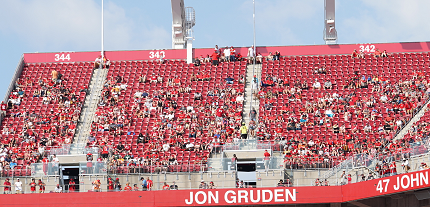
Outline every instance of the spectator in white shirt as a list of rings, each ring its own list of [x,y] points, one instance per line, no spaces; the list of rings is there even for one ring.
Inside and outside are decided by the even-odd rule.
[[[142,94],[142,92],[138,91],[134,94],[134,98],[141,98]]]
[[[170,147],[167,143],[164,143],[162,147],[164,148],[162,149],[166,152],[169,151]]]
[[[387,96],[385,95],[384,95],[380,97],[381,102],[386,103],[388,100]]]
[[[326,109],[324,113],[329,117],[333,117],[334,115],[333,111],[331,109],[327,109],[327,111]]]
[[[52,173],[56,173],[57,169],[58,171],[59,164],[59,160],[56,156],[56,154],[54,154],[52,160],[52,164],[54,172]]]
[[[247,53],[248,59],[248,63],[250,64],[252,63],[255,56],[254,51],[254,47],[253,45],[249,48],[248,49],[248,55]]]
[[[396,123],[396,125],[400,128],[402,125],[402,121],[401,120],[397,120]]]
[[[408,173],[408,172],[410,168],[408,160],[404,158],[402,164],[401,165],[403,169],[404,173]]]
[[[17,180],[15,183],[15,189],[17,194],[21,194],[22,192],[22,183],[18,177]]]
[[[238,95],[236,98],[236,102],[240,103],[244,101],[244,99],[243,95]]]
[[[332,84],[330,80],[327,80],[324,84],[324,88],[327,89],[332,89]]]
[[[231,61],[230,60],[230,48],[229,50],[228,46],[226,46],[223,52],[224,52],[224,55],[227,62]]]
[[[100,56],[96,58],[94,64],[94,68],[99,68],[101,61],[101,56]]]
[[[54,154],[52,160],[52,162],[56,164],[57,166],[59,162],[59,160],[56,156],[56,154]]]
[[[174,113],[172,113],[165,116],[165,117],[170,120],[172,120],[174,117]]]
[[[192,150],[194,148],[194,144],[190,143],[186,144],[187,151],[188,150]]]
[[[256,63],[262,63],[263,61],[263,57],[261,53],[258,53],[256,57]]]
[[[55,188],[55,193],[62,193],[62,188],[58,183],[57,186]]]
[[[123,82],[120,86],[121,90],[126,90],[126,89],[128,85],[124,83]]]
[[[48,97],[44,96],[46,97],[43,97],[43,101],[42,99],[43,104],[49,104],[49,100]]]
[[[313,85],[313,88],[316,89],[321,89],[321,86],[320,81],[319,83],[317,79],[315,79],[315,81]]]
[[[215,45],[214,52],[218,54],[220,53],[220,49],[219,49],[218,45]]]
[[[368,123],[364,128],[364,132],[367,133],[371,133],[372,129],[372,128]]]
[[[186,110],[192,112],[194,110],[193,106],[188,106],[187,105]]]
[[[64,144],[70,144],[71,141],[69,137],[66,137],[64,140]]]

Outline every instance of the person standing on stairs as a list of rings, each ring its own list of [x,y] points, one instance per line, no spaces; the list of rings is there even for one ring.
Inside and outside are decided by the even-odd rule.
[[[255,135],[255,131],[254,131],[256,128],[256,120],[257,112],[254,107],[252,107],[249,114],[250,121],[249,122],[249,132],[250,136],[254,137]]]
[[[86,167],[87,165],[87,172],[88,174],[92,174],[93,172],[93,156],[91,152],[88,152],[86,156],[87,163]]]
[[[102,59],[101,55],[95,59],[94,64],[94,68],[97,69],[101,66],[101,59]]]
[[[252,81],[252,87],[251,85],[252,89],[252,93],[255,94],[258,92],[258,79],[255,74],[254,77]]]
[[[236,154],[233,154],[233,157],[231,159],[232,170],[236,170],[237,158]]]
[[[249,116],[250,120],[255,121],[256,121],[257,112],[253,106],[250,111]]]
[[[103,60],[103,68],[108,69],[109,69],[109,68],[111,64],[110,60],[108,59],[107,58],[105,54],[104,53]]]
[[[235,62],[236,60],[236,51],[233,46],[231,46],[230,51],[230,60],[231,62]]]
[[[247,139],[248,131],[248,129],[244,122],[243,122],[241,127],[240,128],[241,135],[241,139]]]
[[[249,132],[248,132],[250,136],[252,136],[254,139],[255,135],[255,130],[257,127],[256,122],[254,120],[250,120],[249,123]]]
[[[253,44],[249,49],[248,47],[248,55],[247,53],[248,64],[252,64],[255,57],[254,48]]]
[[[225,61],[228,62],[230,62],[230,50],[227,45],[223,51],[225,57]]]
[[[265,150],[264,155],[264,164],[265,170],[266,172],[269,168],[270,160],[271,155],[270,154],[267,150]]]

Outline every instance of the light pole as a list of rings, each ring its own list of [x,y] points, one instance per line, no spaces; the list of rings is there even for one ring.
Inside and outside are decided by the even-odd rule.
[[[104,60],[104,15],[103,11],[104,9],[104,0],[102,0],[101,17],[101,59],[100,68],[103,68]]]
[[[256,58],[256,37],[255,20],[255,0],[253,0],[253,54],[250,55],[253,55],[253,62],[251,87],[251,94],[250,111],[249,111],[250,113],[254,104],[253,89],[254,91],[254,84],[253,84],[255,72]],[[257,88],[255,90],[259,89],[258,88],[258,82],[256,85]],[[249,114],[248,115],[249,117]]]

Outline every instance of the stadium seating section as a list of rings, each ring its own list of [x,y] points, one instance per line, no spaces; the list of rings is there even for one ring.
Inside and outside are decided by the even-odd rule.
[[[97,140],[96,144],[108,143],[116,146],[121,142],[127,149],[119,152],[123,158],[129,150],[134,158],[145,158],[145,165],[152,165],[154,167],[145,166],[145,172],[156,169],[154,165],[167,165],[168,159],[174,156],[179,165],[169,166],[169,171],[199,171],[209,156],[211,149],[210,144],[215,136],[223,130],[240,126],[242,116],[243,104],[240,100],[236,102],[236,96],[244,91],[244,84],[237,81],[246,74],[246,62],[220,63],[217,67],[210,64],[204,64],[197,66],[180,61],[169,61],[162,64],[156,62],[136,61],[113,62],[110,67],[103,93],[103,98],[96,113],[96,119],[93,125],[93,135]],[[223,119],[218,119],[214,109],[224,109]],[[120,161],[113,164],[122,172],[126,171],[120,166],[128,166]],[[230,77],[236,80],[232,84],[227,84],[225,79]],[[144,136],[146,141],[138,143],[139,134]],[[113,124],[119,124],[124,127],[107,128]],[[195,93],[201,93],[201,100],[195,99]],[[194,147],[185,147],[192,142]],[[162,82],[154,81],[162,77]],[[158,106],[158,100],[164,104]],[[174,115],[173,119],[166,117]],[[169,146],[163,149],[164,144]],[[146,99],[141,97],[147,95]],[[224,94],[221,98],[220,94]]]
[[[259,93],[260,101],[260,112],[259,116],[261,125],[258,135],[261,143],[272,144],[275,149],[285,147],[285,152],[290,159],[288,165],[295,163],[297,159],[321,160],[330,158],[336,164],[344,158],[353,154],[382,150],[384,146],[392,146],[391,150],[407,149],[409,145],[390,144],[397,131],[412,117],[413,113],[425,103],[428,97],[427,85],[429,68],[429,53],[395,53],[383,58],[376,58],[369,55],[364,58],[353,58],[349,55],[293,56],[284,58],[278,61],[264,61],[262,67],[262,89]],[[274,141],[285,138],[284,145],[276,145]],[[326,81],[331,81],[332,90],[324,87]],[[321,84],[320,90],[313,87],[316,80]],[[306,80],[308,87],[302,85]],[[414,142],[401,140],[405,143]],[[287,85],[286,91],[283,85]]]
[[[42,158],[41,155],[52,148],[60,146],[64,143],[68,143],[72,142],[76,126],[86,94],[80,90],[87,88],[93,71],[92,63],[86,62],[78,62],[76,63],[50,63],[26,64],[9,98],[8,103],[4,103],[8,106],[6,117],[2,121],[1,127],[2,131],[1,137],[2,143],[6,148],[1,149],[2,152],[8,155],[6,159],[7,163],[15,163],[16,165],[13,172],[15,176],[26,175],[30,175],[29,164],[37,161]],[[11,176],[10,166],[3,161],[3,175],[7,176]],[[54,82],[52,79],[52,71],[57,71],[58,79]]]
[[[379,151],[387,147],[391,151],[407,150],[410,143],[420,140],[421,135],[428,133],[429,112],[427,112],[404,139],[393,143],[392,139],[396,134],[428,99],[429,53],[395,53],[383,58],[375,58],[368,55],[364,58],[353,58],[349,55],[293,56],[274,61],[262,61],[261,88],[257,96],[260,101],[258,126],[256,130],[260,146],[267,145],[278,151],[284,151],[287,157],[286,166],[322,167],[333,166],[349,155]],[[246,61],[224,63],[214,66],[208,63],[197,67],[182,60],[168,60],[163,63],[152,61],[112,61],[92,126],[91,134],[96,140],[87,144],[117,146],[121,142],[126,148],[113,156],[143,158],[141,169],[145,172],[156,172],[158,165],[168,165],[170,158],[175,157],[178,164],[169,166],[169,171],[200,171],[214,147],[211,143],[228,143],[238,136],[242,119],[244,83]],[[93,65],[89,62],[72,63],[48,63],[26,64],[9,98],[7,113],[1,124],[1,141],[8,150],[0,149],[2,153],[8,154],[7,160],[2,163],[16,162],[13,172],[8,165],[4,165],[3,176],[30,175],[29,164],[40,160],[42,145],[45,151],[73,140],[75,129],[93,70]],[[129,172],[127,166],[137,165],[116,160],[110,164],[120,173]],[[53,69],[61,74],[60,82],[51,80]],[[232,84],[225,81],[229,77],[234,79]]]
[[[395,143],[397,145],[401,145],[403,142],[408,143],[425,143],[426,139],[428,139],[428,137],[430,130],[429,124],[430,122],[430,112],[428,109],[421,118],[417,121],[403,138],[404,141]],[[419,154],[426,152],[428,150],[424,146],[420,146],[412,149],[414,149],[414,151],[409,150],[405,151],[402,152],[406,153],[410,153]]]

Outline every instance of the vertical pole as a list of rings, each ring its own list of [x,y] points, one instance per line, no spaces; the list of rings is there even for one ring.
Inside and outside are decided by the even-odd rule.
[[[102,55],[101,60],[101,62],[100,67],[103,68],[103,66],[102,66],[104,62],[103,63],[104,59],[104,12],[103,14],[104,6],[104,0],[102,0],[101,17],[101,57]]]
[[[253,49],[254,57],[254,67],[255,65],[256,49],[256,34],[255,19],[255,0],[253,0],[253,35],[254,37],[253,36],[254,51]]]
[[[193,63],[193,48],[192,43],[193,45],[193,41],[192,37],[187,37],[186,40],[187,57],[187,64]]]
[[[253,54],[250,55],[253,55],[253,60],[252,77],[251,81],[252,80],[250,84],[251,84],[251,96],[250,109],[250,113],[254,104],[253,91],[254,90],[253,86],[253,78],[255,73],[256,55],[256,42],[255,17],[255,0],[253,0]],[[257,89],[254,89],[257,90],[258,88],[258,82],[257,84]],[[244,116],[250,116],[248,115],[250,114],[246,115]]]

